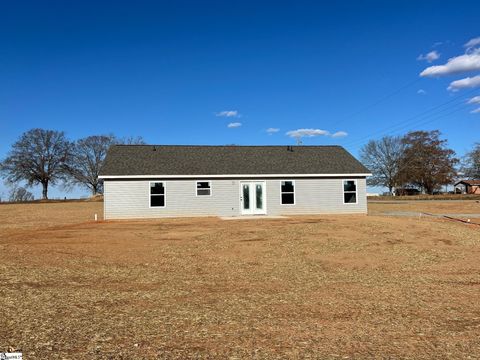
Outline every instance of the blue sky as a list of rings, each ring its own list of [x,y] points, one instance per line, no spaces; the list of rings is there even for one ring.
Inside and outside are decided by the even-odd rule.
[[[480,36],[478,1],[374,1],[326,3],[315,1],[3,1],[0,7],[0,158],[5,157],[12,143],[25,131],[35,127],[63,130],[73,139],[95,134],[114,133],[119,136],[143,136],[148,143],[167,144],[295,144],[295,139],[286,134],[299,129],[304,144],[342,144],[355,155],[367,139],[419,129],[440,129],[460,156],[480,140],[480,113],[470,113],[480,107],[466,102],[480,93],[480,85],[474,88],[480,71],[475,66],[478,45],[464,46],[467,42]],[[63,189],[54,189],[50,195],[64,197]],[[420,75],[427,67],[448,64],[442,68],[433,68]],[[77,190],[66,196],[77,196],[83,193]],[[0,194],[8,191],[0,184]]]

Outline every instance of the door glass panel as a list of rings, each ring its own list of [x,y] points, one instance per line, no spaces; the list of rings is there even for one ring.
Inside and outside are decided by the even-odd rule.
[[[263,209],[263,186],[259,184],[257,184],[256,187],[256,209]]]
[[[249,186],[248,184],[244,184],[242,187],[243,191],[243,208],[246,209],[250,209],[250,195]]]

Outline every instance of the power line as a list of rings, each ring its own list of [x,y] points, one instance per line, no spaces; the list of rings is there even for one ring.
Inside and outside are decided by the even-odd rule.
[[[446,114],[441,115],[418,123],[417,125],[425,125],[434,121],[438,120],[438,119],[447,117],[464,109],[462,108],[464,107],[459,107]],[[393,133],[403,129],[398,129],[392,132]],[[362,143],[366,143],[366,140],[365,142]],[[405,126],[404,128],[406,128]]]
[[[372,108],[382,103],[396,95],[402,91],[412,86],[421,80],[422,79],[418,78],[414,80],[387,94],[376,101],[349,114],[342,118],[342,117],[337,121],[336,121],[335,125],[341,124],[342,123],[346,120],[356,116],[361,113],[371,109]]]
[[[440,115],[432,118],[427,118],[426,120],[418,122],[417,125],[424,125],[428,123],[430,123],[441,118],[447,117],[455,113],[464,109],[465,102],[459,102],[451,107],[444,109],[436,114],[434,115]],[[397,171],[400,172],[410,166],[413,162],[418,160],[417,157],[413,157],[408,160],[400,164],[400,166]],[[446,110],[450,110],[453,109],[455,110],[449,112],[445,114],[440,113]],[[473,92],[471,91],[467,93],[460,97],[468,97],[469,93]],[[414,166],[413,168],[419,168],[418,166]],[[363,143],[370,141],[368,140]],[[397,130],[394,131],[398,131],[398,128]],[[475,88],[474,91],[476,90]],[[457,106],[460,105],[462,106]]]
[[[420,126],[450,115],[464,109],[464,103],[457,103],[452,106],[444,109],[438,112],[423,117],[420,121],[416,121],[405,123],[400,123],[388,128],[383,130],[361,138],[353,141],[344,146],[351,146],[368,142],[375,135],[382,135],[384,136],[392,134],[408,128],[414,126]],[[454,110],[444,115],[444,112],[448,111],[453,109]]]
[[[462,109],[465,104],[464,100],[470,96],[474,92],[478,89],[473,89],[448,101],[442,103],[426,110],[420,113],[410,117],[398,123],[362,137],[356,140],[353,140],[344,145],[346,146],[350,146],[362,141],[365,139],[369,139],[374,136],[387,133],[393,129],[396,129],[393,131],[399,131],[402,127],[415,125],[417,119],[427,118],[438,115],[445,111],[456,107],[460,104]],[[453,103],[453,106],[444,107],[446,106]],[[435,112],[436,109],[441,109],[440,111]],[[445,107],[444,109],[440,108]]]

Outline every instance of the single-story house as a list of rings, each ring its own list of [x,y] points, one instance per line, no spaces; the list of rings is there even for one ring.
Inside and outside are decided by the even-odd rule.
[[[455,190],[455,193],[460,194],[480,194],[480,180],[463,180],[456,182],[454,186]]]
[[[372,174],[364,166],[342,147],[338,146],[181,146],[147,145],[114,145],[109,149],[99,177],[104,180],[104,219],[121,219],[193,216],[289,215],[298,214],[365,214],[367,210],[366,189],[366,177]]]

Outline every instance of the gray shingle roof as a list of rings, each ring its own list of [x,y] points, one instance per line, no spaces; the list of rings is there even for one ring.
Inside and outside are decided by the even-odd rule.
[[[152,175],[235,175],[302,174],[364,174],[370,171],[342,147],[338,146],[295,146],[291,147],[293,151],[289,151],[287,146],[180,146],[150,145],[114,145],[109,150],[103,167],[100,176]]]

